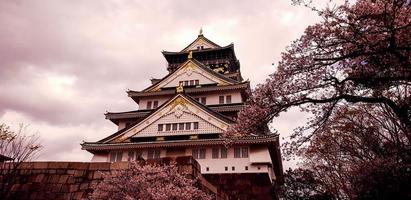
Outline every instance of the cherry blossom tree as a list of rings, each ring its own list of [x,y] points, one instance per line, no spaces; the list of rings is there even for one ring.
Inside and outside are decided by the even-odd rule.
[[[304,147],[299,149],[298,153],[303,159],[303,166],[315,173],[314,177],[321,181],[321,185],[330,193],[338,199],[372,199],[384,197],[395,199],[406,199],[411,197],[411,193],[407,188],[411,186],[411,146],[406,137],[405,130],[401,127],[400,123],[391,109],[383,104],[374,105],[364,104],[359,104],[354,106],[338,108],[325,125],[323,130],[312,137],[310,143]]]
[[[230,127],[225,135],[231,138],[253,133],[261,133],[264,126],[282,113],[293,107],[299,107],[304,111],[310,112],[313,116],[306,126],[298,128],[291,136],[291,141],[284,150],[285,155],[291,155],[300,147],[310,141],[312,136],[322,131],[330,118],[338,108],[355,105],[360,103],[373,104],[382,104],[390,109],[402,127],[407,141],[411,142],[411,11],[411,7],[403,0],[359,0],[352,4],[347,1],[341,5],[318,10],[314,8],[322,18],[321,22],[308,27],[300,38],[294,41],[284,52],[276,70],[264,83],[257,86],[247,103],[246,107],[240,112],[236,124]]]
[[[408,0],[368,0],[346,1],[341,5],[319,9],[302,0],[295,1],[309,7],[322,17],[322,21],[307,28],[302,36],[291,44],[282,55],[276,71],[253,91],[247,105],[239,114],[236,124],[230,127],[225,136],[231,139],[249,134],[263,134],[265,126],[282,113],[294,107],[298,107],[303,111],[312,113],[305,126],[297,128],[290,136],[290,141],[283,144],[283,154],[287,157],[298,155],[302,160],[302,169],[291,175],[292,180],[304,180],[308,176],[313,185],[304,182],[300,184],[291,184],[290,188],[283,190],[299,197],[301,191],[321,188],[319,195],[329,194],[336,199],[404,199],[411,198],[409,190],[411,173],[411,16],[411,7]],[[307,192],[308,197],[314,193]],[[294,178],[301,175],[304,178]]]
[[[115,170],[104,174],[104,179],[96,186],[92,195],[92,199],[131,200],[137,199],[154,200],[181,200],[189,200],[193,199],[202,200],[211,200],[212,196],[195,187],[196,181],[185,177],[184,174],[180,174],[177,167],[174,162],[169,165],[150,165],[152,164],[142,165],[135,162],[130,164],[129,169],[123,170]]]

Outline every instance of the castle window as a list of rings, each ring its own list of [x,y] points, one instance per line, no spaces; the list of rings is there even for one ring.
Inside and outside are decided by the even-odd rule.
[[[235,148],[234,149],[234,158],[240,158],[241,156],[241,148],[237,147]]]
[[[179,130],[184,130],[184,123],[179,123]]]
[[[159,149],[150,149],[149,151],[148,149],[148,154],[147,158],[149,159],[153,159],[160,158],[161,150]]]
[[[158,106],[158,101],[154,101],[153,104],[153,109],[157,108]]]
[[[206,167],[206,171],[209,171],[209,167]]]
[[[198,155],[199,157],[198,153],[198,149],[192,149],[192,156],[194,159],[198,159]]]
[[[184,86],[188,86],[189,85],[189,81],[184,81]]]
[[[231,103],[231,95],[227,95],[226,98],[226,103],[229,104]]]
[[[128,161],[134,161],[135,158],[134,157],[135,152],[133,151],[129,151],[128,154]]]
[[[193,127],[196,131],[199,127],[199,123],[198,122],[195,122],[193,123]]]
[[[110,162],[121,162],[122,160],[122,156],[123,152],[111,152],[110,155]]]
[[[225,170],[226,171],[228,171],[228,167],[226,165]]]
[[[221,158],[227,158],[227,148],[223,147],[222,147],[220,152],[221,154]]]
[[[177,130],[178,123],[177,125],[177,123],[173,123],[172,126],[172,130]]]
[[[137,151],[135,154],[135,160],[142,160],[143,159],[142,154],[142,152],[141,151]]]
[[[187,130],[191,130],[191,123],[189,122],[184,124],[186,124],[185,130],[186,129]]]
[[[202,149],[192,149],[192,154],[193,158],[198,159],[205,159],[206,155],[206,149],[204,148],[200,148]]]
[[[224,104],[224,96],[219,96],[219,104]]]
[[[235,167],[233,165],[232,167],[232,171],[235,171]]]
[[[248,158],[248,147],[242,147],[242,157],[244,158]]]
[[[195,80],[195,85],[199,85],[199,80]]]
[[[152,103],[153,102],[149,101],[147,103],[147,109],[151,109]]]
[[[190,80],[190,84],[191,86],[194,85],[194,80]]]
[[[212,158],[214,159],[219,158],[219,149],[217,148],[212,148]]]
[[[248,158],[248,147],[235,147],[234,150],[234,157],[237,158]]]
[[[171,124],[166,124],[166,131],[170,131],[171,129]]]
[[[158,124],[158,131],[163,131],[163,124]]]
[[[201,150],[200,148],[200,153],[199,158],[201,159],[205,159],[206,155],[206,149],[202,148]]]
[[[245,170],[248,171],[248,166],[245,166]]]
[[[128,154],[128,161],[134,161],[141,160],[142,158],[142,152],[140,151],[129,151]]]

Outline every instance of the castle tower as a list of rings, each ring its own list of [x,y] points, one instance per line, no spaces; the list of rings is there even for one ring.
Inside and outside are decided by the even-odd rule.
[[[223,175],[240,174],[256,175],[270,183],[279,179],[282,175],[282,165],[277,134],[270,134],[268,130],[237,140],[228,149],[224,145],[224,141],[219,136],[233,123],[235,118],[246,102],[250,88],[250,83],[243,80],[240,70],[240,63],[236,57],[233,44],[222,47],[209,40],[200,32],[198,37],[190,44],[182,50],[177,52],[162,51],[163,55],[168,62],[167,69],[169,73],[164,78],[151,80],[152,85],[141,91],[127,91],[128,95],[140,106],[138,110],[122,112],[109,112],[104,115],[118,127],[118,131],[96,142],[84,142],[81,148],[93,154],[92,162],[108,162],[129,161],[139,159],[154,159],[163,157],[192,156],[200,163],[202,175],[216,180]]]

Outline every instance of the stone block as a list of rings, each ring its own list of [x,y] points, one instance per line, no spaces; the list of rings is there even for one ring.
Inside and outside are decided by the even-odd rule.
[[[70,186],[66,184],[63,184],[61,188],[60,192],[64,193],[68,193],[70,188]]]
[[[70,164],[69,162],[68,169],[79,170],[87,170],[89,167],[90,163],[73,162],[72,162]]]
[[[49,162],[48,168],[51,169],[67,169],[69,165],[69,163],[67,162]]]
[[[85,179],[86,178],[80,177],[76,178],[75,179],[75,183],[82,183]]]
[[[89,184],[87,183],[83,183],[81,184],[80,185],[80,190],[85,190],[89,188]]]
[[[58,183],[62,183],[60,184],[66,183],[69,177],[69,175],[61,175],[59,179]]]
[[[45,175],[43,174],[38,174],[36,177],[35,181],[33,182],[43,182],[43,181],[45,177]]]
[[[49,177],[48,182],[51,183],[58,183],[60,178],[60,175],[52,175],[50,176]]]
[[[51,189],[51,192],[56,193],[60,192],[62,185],[63,184],[54,184]]]
[[[93,171],[89,171],[88,173],[87,171],[87,176],[86,176],[88,180],[92,180],[94,175],[94,172]],[[97,171],[96,172],[97,174]]]
[[[57,171],[54,169],[49,169],[48,171],[47,169],[47,172],[44,173],[52,174],[56,174]]]
[[[66,174],[66,171],[68,170],[64,169],[56,169],[56,174]]]
[[[71,176],[69,176],[66,183],[68,184],[72,184],[75,183],[75,178]]]
[[[101,162],[96,162],[98,163],[90,163],[89,170],[110,170],[110,163],[104,162],[105,163]]]
[[[110,170],[118,170],[127,169],[129,167],[129,163],[127,162],[113,162],[115,163],[111,163],[110,168]]]
[[[81,184],[73,184],[69,185],[69,192],[71,193],[75,192],[79,190],[79,185]]]
[[[34,162],[33,165],[33,169],[47,169],[48,167],[48,162]]]
[[[34,163],[30,162],[24,162],[20,164],[19,169],[33,169],[33,167]]]
[[[76,192],[73,199],[79,200],[82,199],[83,195],[84,192]]]
[[[74,172],[74,177],[80,177],[84,176],[85,172],[85,171],[80,170],[76,170],[75,174]]]

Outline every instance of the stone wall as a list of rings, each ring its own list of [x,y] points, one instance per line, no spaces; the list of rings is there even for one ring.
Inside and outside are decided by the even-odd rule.
[[[12,199],[87,199],[92,192],[92,188],[102,180],[102,172],[107,172],[111,170],[128,169],[128,162],[104,163],[72,162],[28,162],[21,165],[18,170],[15,177],[16,182],[11,187]],[[191,177],[199,180],[199,187],[205,191],[213,193],[221,198],[223,194],[217,194],[218,189],[202,177],[199,171],[200,167],[196,161],[190,157],[180,157],[175,159],[167,158],[154,160],[147,163],[168,163],[172,160],[176,161],[180,172],[188,173]],[[2,182],[0,176],[0,185]]]
[[[267,174],[250,173],[244,174],[205,174],[204,177],[207,180],[221,191],[230,196],[230,199],[243,200],[267,200],[278,199],[277,195],[275,194],[273,185],[272,185]]]

